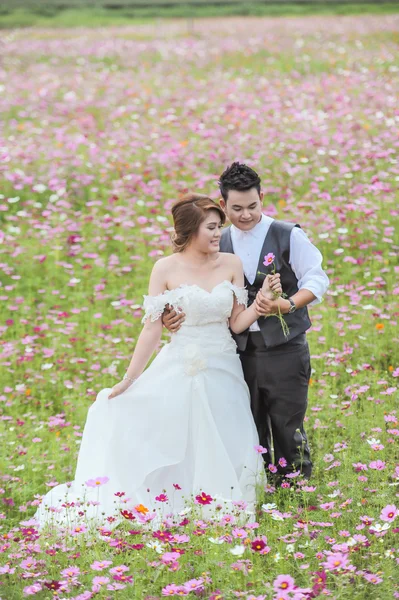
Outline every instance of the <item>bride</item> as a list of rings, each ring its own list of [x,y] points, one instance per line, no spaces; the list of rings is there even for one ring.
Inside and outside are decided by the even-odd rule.
[[[154,265],[149,284],[149,295],[144,297],[144,325],[125,376],[111,389],[103,389],[89,409],[79,453],[74,481],[54,488],[45,495],[35,515],[40,527],[51,522],[75,527],[88,522],[115,526],[127,516],[141,522],[151,520],[159,524],[163,514],[177,515],[190,500],[205,506],[208,512],[219,502],[243,501],[253,508],[255,500],[255,485],[264,471],[261,456],[255,449],[259,442],[250,407],[249,393],[229,327],[235,334],[243,331],[259,318],[255,303],[246,309],[247,298],[241,261],[236,255],[219,252],[219,243],[225,216],[221,208],[207,196],[191,194],[174,204],[172,211],[175,231],[173,239],[174,254],[161,259]],[[187,316],[182,327],[160,351],[149,368],[145,368],[160,341],[162,332],[162,314],[167,304]],[[267,295],[282,292],[278,277],[268,276],[260,293]]]

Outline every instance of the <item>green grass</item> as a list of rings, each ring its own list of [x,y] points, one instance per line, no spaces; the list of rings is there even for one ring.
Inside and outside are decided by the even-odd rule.
[[[180,18],[186,19],[237,16],[270,16],[274,17],[289,16],[326,15],[393,14],[399,12],[399,3],[365,4],[358,3],[338,4],[272,4],[243,3],[227,6],[194,6],[184,5],[173,7],[145,7],[113,9],[94,8],[90,7],[86,8],[65,10],[52,9],[48,10],[32,10],[20,8],[13,9],[3,8],[3,13],[0,9],[0,28],[39,27],[89,27],[122,26],[130,23],[157,19]]]

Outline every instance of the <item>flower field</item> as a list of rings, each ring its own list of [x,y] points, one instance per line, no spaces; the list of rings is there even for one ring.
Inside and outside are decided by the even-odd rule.
[[[7,31],[2,37],[0,71],[0,246],[1,346],[0,599],[152,599],[179,596],[217,600],[295,600],[322,597],[357,600],[399,598],[399,426],[398,422],[399,212],[399,15],[388,16],[287,18],[152,22],[117,28]],[[87,533],[84,527],[38,534],[33,516],[43,494],[56,484],[72,480],[87,411],[100,389],[114,385],[125,371],[141,327],[142,303],[152,263],[170,250],[171,203],[188,189],[217,196],[217,177],[232,160],[246,161],[262,175],[267,215],[300,223],[322,252],[331,284],[323,303],[311,309],[312,327],[308,335],[313,366],[306,426],[315,470],[309,483],[296,478],[276,489],[271,478],[259,495],[258,511],[248,518],[243,505],[226,506],[203,490],[176,523],[167,518],[168,497],[157,497],[166,517],[163,528],[152,531],[146,506],[129,507],[122,490],[118,499],[125,518],[123,526]],[[107,485],[107,473],[95,473],[88,486]],[[212,522],[201,516],[204,504],[216,508]]]

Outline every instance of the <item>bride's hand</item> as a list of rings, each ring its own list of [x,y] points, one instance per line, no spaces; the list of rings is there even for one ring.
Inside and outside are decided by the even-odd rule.
[[[132,382],[127,379],[125,379],[113,386],[112,391],[108,397],[108,399],[111,399],[121,394],[127,390],[132,384]]]

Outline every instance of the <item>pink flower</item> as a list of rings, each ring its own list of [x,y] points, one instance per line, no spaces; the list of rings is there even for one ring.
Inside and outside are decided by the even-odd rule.
[[[85,524],[82,523],[81,525],[78,525],[74,527],[73,528],[71,531],[71,535],[74,536],[76,536],[86,532],[87,530]]]
[[[197,591],[202,591],[204,587],[204,580],[201,578],[197,579],[193,579],[188,581],[183,585],[184,589],[188,592]]]
[[[348,564],[348,559],[347,555],[338,552],[336,553],[331,553],[328,557],[326,562],[322,563],[326,570],[333,571],[339,570],[347,568]]]
[[[371,574],[367,574],[369,573],[363,575],[364,579],[369,582],[374,584],[378,584],[382,582],[384,580],[376,575]]]
[[[110,569],[110,573],[113,574],[121,574],[126,572],[130,569],[127,566],[122,564],[123,565],[117,565],[117,566]],[[106,562],[108,562],[107,560]]]
[[[268,253],[264,258],[264,260],[263,265],[268,266],[273,263],[275,259],[275,255],[272,253]]]
[[[370,469],[379,470],[384,470],[386,465],[387,464],[383,461],[379,460],[375,461],[373,461],[369,463],[369,467]]]
[[[110,582],[110,578],[105,576],[97,576],[95,577],[94,577],[92,582],[94,586],[100,586],[108,584]]]
[[[392,522],[396,519],[395,518],[399,513],[399,511],[395,505],[387,505],[381,512],[380,517],[381,521]]]
[[[278,463],[282,468],[283,466],[283,468],[287,466],[287,462],[285,458],[283,457],[279,459]]]
[[[267,449],[260,445],[256,445],[258,446],[254,446],[255,451],[260,454],[262,454],[267,453]]]
[[[41,591],[42,590],[42,586],[40,584],[36,583],[34,585],[28,586],[23,589],[23,593],[26,595],[33,595]]]
[[[295,588],[295,582],[293,578],[289,575],[280,575],[274,580],[273,584],[274,590],[279,592],[280,591],[286,592],[286,593],[294,590]]]
[[[97,477],[94,479],[90,479],[84,483],[89,487],[93,487],[93,488],[106,484],[109,480],[109,478],[107,477]]]
[[[110,566],[112,563],[112,561],[108,561],[107,560],[103,561],[96,561],[90,565],[90,568],[93,570],[97,571],[101,571],[106,568]]]
[[[180,586],[178,586],[175,584],[170,584],[168,585],[162,589],[162,595],[165,596],[172,596],[177,595]]]
[[[275,465],[271,464],[270,465],[269,463],[268,468],[271,473],[276,473],[277,471],[277,467]]]

